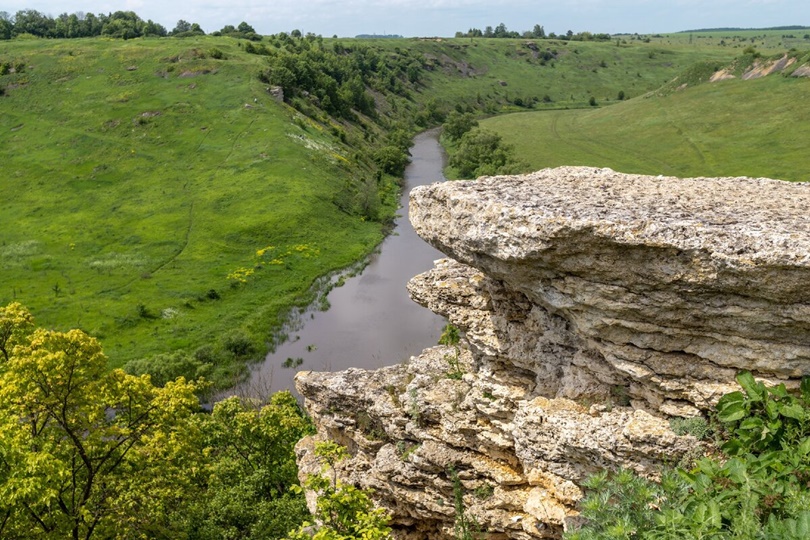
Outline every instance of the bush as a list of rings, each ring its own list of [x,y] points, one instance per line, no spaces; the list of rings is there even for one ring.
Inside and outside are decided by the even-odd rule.
[[[442,126],[443,134],[452,141],[459,140],[463,135],[479,125],[477,121],[471,113],[460,113],[456,111],[452,111],[448,116],[446,121]]]
[[[241,332],[235,331],[225,336],[222,341],[222,347],[236,357],[245,357],[254,353],[256,349],[250,338]]]
[[[582,516],[588,520],[583,527],[564,536],[569,540],[587,540],[601,538],[652,539],[798,539],[810,537],[810,394],[810,378],[803,379],[798,396],[789,394],[783,384],[769,389],[754,380],[750,373],[742,373],[736,378],[743,390],[724,395],[717,404],[717,419],[725,425],[728,440],[721,447],[723,455],[701,458],[691,470],[667,471],[660,485],[637,477],[631,472],[601,473],[590,478],[584,486],[591,491],[581,503]]]
[[[512,147],[503,143],[501,138],[497,133],[479,128],[474,128],[462,136],[458,149],[449,160],[449,164],[457,170],[460,177],[465,178],[471,178],[484,175],[507,174],[517,173],[525,165],[514,158]]]
[[[129,373],[135,375],[149,374],[154,385],[163,387],[168,382],[173,381],[182,376],[187,380],[192,381],[202,378],[207,378],[211,373],[212,365],[201,361],[194,357],[182,352],[173,352],[175,353],[160,354],[152,357],[133,360],[127,363],[124,368]]]
[[[374,152],[372,157],[374,161],[384,173],[399,177],[404,174],[404,170],[409,162],[409,158],[407,152],[402,150],[399,146],[388,145],[379,149]]]

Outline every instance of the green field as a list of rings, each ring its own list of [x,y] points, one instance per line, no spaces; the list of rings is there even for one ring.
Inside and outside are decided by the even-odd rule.
[[[0,42],[0,58],[25,61],[27,70],[8,79],[7,95],[0,101],[0,145],[3,165],[0,213],[4,224],[0,249],[0,302],[19,301],[27,305],[43,325],[60,328],[79,327],[100,338],[115,366],[133,358],[176,349],[193,349],[239,332],[270,338],[280,314],[302,298],[316,277],[349,264],[370,251],[382,237],[380,225],[340,211],[332,201],[351,173],[360,174],[347,149],[323,133],[324,127],[275,102],[255,76],[261,57],[242,53],[233,39],[182,40]],[[254,270],[243,285],[227,276],[240,268]],[[214,47],[223,53],[223,60],[210,57]]]
[[[807,78],[786,77],[778,74],[750,81],[730,80],[653,94],[599,109],[557,111],[508,115],[487,119],[481,125],[500,133],[505,141],[515,146],[516,153],[532,170],[563,165],[582,165],[611,168],[622,172],[684,176],[761,176],[792,180],[810,180],[810,166],[806,159],[806,143],[810,138],[810,113],[804,103],[810,84]]]
[[[602,102],[615,100],[619,91],[624,91],[627,98],[642,95],[661,86],[696,62],[707,61],[728,62],[741,52],[718,46],[663,46],[657,43],[634,40],[622,42],[599,42],[527,39],[507,39],[455,38],[443,40],[408,40],[406,45],[435,60],[437,67],[427,73],[425,94],[450,108],[463,105],[492,114],[529,108],[544,109],[587,107],[591,96]],[[381,40],[376,40],[391,47],[403,46]]]

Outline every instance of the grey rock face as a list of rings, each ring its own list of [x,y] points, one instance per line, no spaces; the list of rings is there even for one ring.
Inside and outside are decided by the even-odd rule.
[[[464,332],[463,346],[430,348],[406,364],[371,371],[351,370],[339,373],[300,373],[296,384],[319,428],[319,436],[347,445],[353,457],[337,471],[343,479],[374,490],[377,502],[391,511],[399,538],[452,538],[455,515],[450,467],[459,474],[466,508],[491,538],[556,538],[576,520],[581,481],[605,467],[627,467],[654,479],[664,465],[701,451],[700,443],[690,436],[677,437],[669,428],[668,417],[700,414],[733,388],[736,371],[747,369],[766,382],[794,385],[810,371],[810,225],[804,214],[810,206],[810,186],[760,179],[681,179],[620,174],[609,170],[567,167],[521,176],[488,178],[418,187],[411,194],[411,219],[419,235],[449,256],[407,286],[413,299],[450,320]],[[319,470],[311,451],[314,440],[304,440],[298,447],[302,475]]]

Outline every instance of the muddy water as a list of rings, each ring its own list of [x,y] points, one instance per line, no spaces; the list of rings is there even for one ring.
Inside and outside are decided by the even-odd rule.
[[[437,343],[445,320],[408,299],[406,283],[412,277],[431,268],[433,261],[444,256],[416,235],[407,217],[408,193],[412,187],[443,180],[442,171],[446,157],[437,141],[438,131],[432,130],[417,136],[411,149],[412,161],[405,171],[405,187],[394,232],[385,239],[360,275],[346,279],[345,284],[332,290],[327,297],[330,305],[327,311],[308,311],[301,316],[301,328],[289,332],[289,339],[266,357],[264,363],[254,369],[243,393],[265,396],[268,392],[293,388],[293,375],[300,370],[337,371],[352,367],[375,368],[398,363]],[[296,367],[283,367],[285,361],[297,364],[299,358],[301,363]]]

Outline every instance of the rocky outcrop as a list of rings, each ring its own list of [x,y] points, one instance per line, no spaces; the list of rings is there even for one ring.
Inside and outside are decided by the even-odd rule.
[[[810,205],[810,186],[763,179],[681,179],[619,174],[607,169],[559,168],[523,176],[486,178],[421,187],[411,193],[411,219],[419,235],[451,257],[409,283],[411,297],[464,330],[464,346],[432,348],[405,364],[372,371],[354,370],[338,373],[299,373],[296,384],[323,436],[347,445],[353,457],[339,471],[346,480],[374,489],[377,502],[391,510],[401,538],[450,538],[456,513],[451,469],[457,472],[467,512],[494,538],[554,538],[574,522],[583,479],[600,469],[626,467],[653,478],[663,466],[700,452],[700,443],[690,436],[676,436],[669,428],[668,417],[700,415],[732,388],[735,372],[749,369],[762,380],[794,386],[810,369],[810,226],[804,214]],[[316,469],[309,439],[298,446],[302,475]]]

